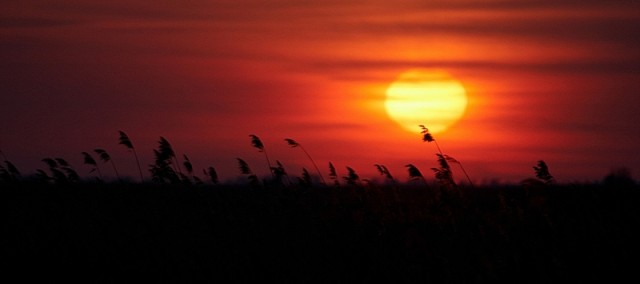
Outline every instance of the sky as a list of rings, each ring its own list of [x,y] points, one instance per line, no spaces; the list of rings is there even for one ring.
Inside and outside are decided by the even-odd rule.
[[[327,177],[329,161],[343,175],[350,166],[364,179],[380,178],[373,164],[384,164],[399,181],[408,180],[406,164],[413,164],[431,178],[437,150],[434,144],[422,142],[419,126],[413,133],[400,127],[384,110],[385,89],[402,73],[413,68],[431,68],[445,71],[464,85],[469,100],[464,116],[446,131],[434,135],[443,151],[461,162],[471,178],[478,183],[517,182],[534,176],[533,166],[542,159],[559,182],[597,181],[616,168],[627,167],[636,178],[640,175],[640,136],[637,127],[640,120],[640,1],[532,1],[402,0],[398,1],[198,0],[174,1],[108,0],[28,0],[4,2],[0,17],[0,149],[25,175],[47,167],[40,159],[59,156],[69,161],[84,178],[92,176],[80,153],[97,148],[106,148],[123,173],[136,176],[135,160],[123,145],[118,145],[118,130],[127,132],[138,152],[146,174],[160,136],[168,139],[178,155],[187,154],[197,171],[212,165],[224,181],[240,177],[236,158],[244,158],[258,175],[269,175],[264,155],[250,145],[250,133],[261,137],[271,161],[279,160],[291,176],[299,176],[303,168],[314,169],[304,152],[288,147],[283,138],[295,139],[307,150]],[[454,166],[454,177],[463,177]]]

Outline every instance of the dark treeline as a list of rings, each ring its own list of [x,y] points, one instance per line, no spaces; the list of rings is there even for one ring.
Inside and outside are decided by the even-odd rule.
[[[361,283],[368,282],[405,283],[483,283],[498,281],[526,283],[572,282],[582,280],[610,281],[632,275],[637,265],[640,218],[640,187],[631,183],[564,185],[540,183],[467,187],[426,186],[418,181],[412,184],[317,186],[263,186],[204,185],[200,186],[145,184],[63,184],[23,183],[4,184],[0,191],[1,226],[0,251],[5,278],[15,274],[23,279],[42,277],[52,280],[80,279],[93,283],[132,282],[158,280],[162,282],[264,282],[270,280],[295,283],[321,282],[328,283]]]

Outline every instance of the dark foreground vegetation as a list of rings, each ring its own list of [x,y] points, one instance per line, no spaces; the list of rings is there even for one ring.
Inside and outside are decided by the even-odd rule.
[[[277,279],[279,283],[354,283],[375,282],[398,283],[481,283],[500,281],[535,283],[564,282],[580,280],[610,281],[633,275],[637,269],[640,216],[640,188],[636,185],[553,185],[462,187],[458,189],[428,189],[422,184],[393,186],[305,187],[194,186],[130,184],[80,184],[58,185],[20,183],[2,185],[0,192],[1,227],[0,250],[4,278],[63,280],[79,279],[87,283],[113,283],[151,281],[178,283],[207,282],[264,282]]]

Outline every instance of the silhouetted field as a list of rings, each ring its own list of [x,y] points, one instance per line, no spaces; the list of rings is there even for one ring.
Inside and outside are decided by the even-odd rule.
[[[575,185],[491,186],[454,189],[427,189],[424,185],[328,187],[307,188],[278,186],[259,188],[232,185],[210,186],[91,184],[54,185],[19,183],[2,185],[0,192],[1,216],[0,252],[5,279],[14,274],[24,280],[35,277],[56,280],[78,279],[91,283],[154,281],[169,282],[264,282],[270,280],[294,283],[322,282],[329,283],[377,282],[398,283],[464,283],[501,281],[539,283],[585,280],[611,280],[633,275],[637,267],[640,217],[640,186]]]

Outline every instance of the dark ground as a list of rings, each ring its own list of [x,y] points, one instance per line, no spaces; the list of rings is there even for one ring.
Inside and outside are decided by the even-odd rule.
[[[264,282],[275,279],[279,283],[353,283],[376,282],[399,283],[486,283],[490,282],[551,283],[586,280],[611,282],[624,276],[637,277],[639,260],[640,186],[566,185],[525,187],[521,186],[497,186],[440,191],[417,185],[338,188],[253,188],[237,186],[204,187],[80,184],[64,186],[28,184],[1,184],[0,189],[0,263],[4,279],[14,276],[24,280],[35,278],[58,282],[75,279],[90,283],[155,282],[185,283],[202,282]]]

